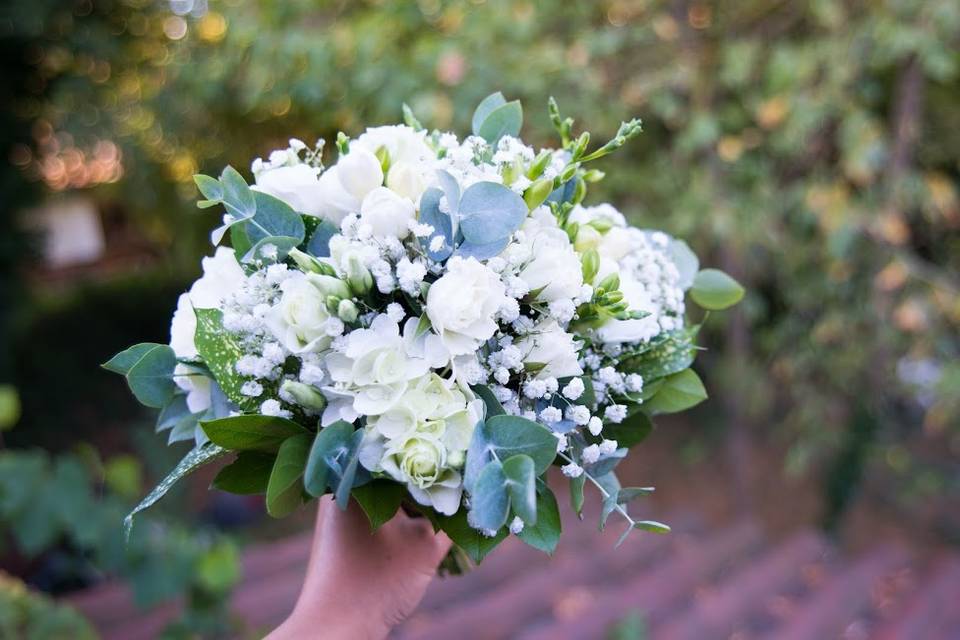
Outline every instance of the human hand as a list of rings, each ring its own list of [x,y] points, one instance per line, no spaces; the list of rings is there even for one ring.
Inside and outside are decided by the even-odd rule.
[[[328,495],[320,500],[311,554],[303,587],[295,607],[289,618],[268,636],[268,640],[315,638],[370,638],[385,638],[391,628],[409,616],[419,603],[451,543],[443,533],[435,534],[427,519],[411,518],[401,511],[389,522],[372,534],[365,515],[353,500],[346,511],[340,511]]]

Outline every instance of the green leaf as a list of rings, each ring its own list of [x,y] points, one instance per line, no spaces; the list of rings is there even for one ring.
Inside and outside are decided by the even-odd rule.
[[[723,310],[736,304],[743,298],[745,290],[737,281],[722,271],[714,269],[705,269],[698,272],[694,279],[690,294],[691,298],[701,307],[708,310]]]
[[[479,103],[472,117],[471,130],[474,135],[479,135],[480,127],[490,114],[497,108],[507,103],[506,100],[501,92],[496,92],[489,95]]]
[[[515,137],[519,135],[522,125],[523,117],[522,106],[519,101],[514,100],[496,107],[488,113],[481,123],[477,134],[492,145],[496,145],[500,138],[506,135]]]
[[[156,347],[163,346],[157,343],[141,343],[132,346],[125,350],[117,354],[107,362],[101,365],[103,368],[115,373],[126,376],[130,369],[149,351]]]
[[[582,513],[584,501],[584,488],[586,479],[586,475],[581,475],[577,477],[570,478],[570,493],[571,505],[578,517],[582,519]]]
[[[643,405],[646,411],[653,415],[679,412],[694,406],[706,399],[708,395],[698,375],[691,369],[687,369],[666,378],[663,385],[655,396]]]
[[[502,415],[506,413],[504,409],[491,390],[486,385],[474,385],[470,388],[484,403],[486,410],[486,417],[489,418],[496,415]]]
[[[470,525],[467,520],[467,511],[464,507],[451,516],[436,515],[434,519],[438,528],[446,533],[454,543],[460,547],[470,558],[474,563],[480,563],[486,555],[496,547],[508,535],[505,527],[498,530],[495,536],[488,537]]]
[[[484,245],[501,242],[521,226],[528,213],[527,207],[521,196],[509,188],[501,184],[482,180],[473,184],[465,190],[461,198],[459,215],[460,225],[465,241],[477,245]]]
[[[298,508],[302,502],[302,486],[301,479],[303,475],[311,443],[310,434],[302,433],[290,437],[281,444],[269,478],[266,496],[266,506],[268,514],[275,518],[280,518],[289,514]]]
[[[234,461],[222,468],[212,482],[210,487],[238,495],[258,495],[266,492],[276,456],[255,451],[240,451]]]
[[[593,463],[588,464],[584,464],[584,469],[591,475],[595,477],[604,476],[610,473],[626,456],[628,451],[626,447],[621,447],[612,453],[602,455],[600,459]]]
[[[471,493],[469,521],[476,528],[486,530],[498,530],[505,524],[508,516],[510,502],[506,487],[507,481],[502,463],[494,459],[484,467],[478,476]]]
[[[146,406],[154,408],[162,408],[171,401],[177,387],[173,379],[173,373],[178,359],[170,346],[153,343],[141,343],[121,352],[102,366],[107,369],[124,375],[131,390],[137,400]]]
[[[406,493],[404,486],[390,480],[378,479],[364,485],[354,488],[352,494],[366,515],[374,532],[381,526],[393,518],[399,508]]]
[[[229,213],[238,218],[247,218],[255,214],[257,207],[255,199],[255,193],[251,190],[242,176],[233,167],[228,165],[221,173],[220,182],[223,191],[222,200]]]
[[[676,267],[680,275],[678,285],[684,290],[689,289],[692,285],[699,268],[699,261],[696,255],[683,240],[672,238],[667,248],[667,253]]]
[[[603,437],[617,441],[619,446],[629,448],[634,446],[644,440],[653,431],[653,424],[650,418],[642,411],[643,405],[631,405],[626,418],[620,424],[609,423],[604,425],[603,432]]]
[[[206,199],[215,203],[223,200],[224,196],[224,189],[218,180],[210,176],[198,174],[193,176],[194,180],[200,192]]]
[[[552,491],[545,484],[541,483],[536,500],[537,522],[532,525],[525,525],[523,529],[518,536],[522,541],[530,546],[549,554],[553,553],[559,541],[561,532],[561,520],[556,498]]]
[[[687,369],[694,361],[695,346],[693,341],[696,331],[688,329],[666,332],[655,338],[645,350],[638,355],[625,358],[623,365],[624,370],[639,373],[643,378],[646,385],[659,378]]]
[[[201,422],[201,428],[212,442],[228,450],[255,450],[265,452],[275,452],[285,440],[292,436],[305,433],[305,429],[293,421],[280,417],[260,415],[240,415]]]
[[[235,363],[244,355],[244,351],[234,337],[224,329],[222,322],[222,312],[217,309],[194,309],[197,322],[195,337],[195,342],[198,352],[226,396],[244,411],[255,411],[259,405],[258,399],[245,396],[241,393],[242,386],[249,379],[237,373]]]
[[[188,452],[178,464],[124,519],[124,534],[128,541],[132,529],[134,516],[150,507],[164,497],[173,485],[196,469],[226,454],[226,450],[215,444],[208,443],[197,447]]]
[[[537,517],[536,478],[533,461],[528,455],[514,455],[502,462],[502,470],[506,480],[507,493],[514,513],[519,516],[526,526],[536,524]]]
[[[523,454],[530,456],[535,464],[535,475],[542,475],[555,459],[557,442],[556,437],[543,425],[521,417],[506,415],[495,415],[478,425],[468,450],[463,483],[469,492],[480,472],[495,455],[499,460],[504,460],[514,455]]]
[[[10,429],[15,426],[20,417],[21,411],[21,402],[16,388],[11,385],[0,385],[0,431],[4,431]]]

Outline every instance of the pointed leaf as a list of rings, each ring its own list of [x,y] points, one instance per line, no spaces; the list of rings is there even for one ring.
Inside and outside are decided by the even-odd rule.
[[[164,497],[169,490],[181,479],[196,469],[226,454],[226,450],[214,444],[209,444],[196,447],[189,452],[185,456],[163,481],[154,488],[124,519],[124,532],[128,541],[132,528],[134,516],[148,508]]]
[[[498,530],[494,536],[488,537],[482,532],[472,527],[467,520],[467,510],[462,508],[451,516],[436,515],[434,519],[438,528],[446,533],[454,543],[460,547],[470,558],[474,563],[480,563],[486,555],[496,547],[508,535],[505,527]]]
[[[238,374],[234,365],[246,353],[234,336],[225,330],[222,323],[223,313],[218,309],[194,309],[196,320],[195,342],[198,352],[225,395],[243,410],[252,411],[258,408],[259,400],[241,394],[242,385],[250,378]]]
[[[685,410],[694,406],[706,399],[708,395],[698,375],[691,369],[687,369],[666,378],[663,385],[655,396],[644,404],[645,411],[654,414],[674,413]]]
[[[213,480],[210,487],[238,495],[257,495],[266,493],[271,473],[275,462],[276,456],[255,451],[240,451],[234,461],[222,468]]]
[[[280,417],[261,415],[242,415],[201,422],[201,427],[211,442],[229,450],[254,450],[266,452],[275,452],[285,440],[292,436],[305,433],[305,429],[293,421]]]
[[[379,479],[359,487],[354,488],[352,494],[365,513],[370,523],[372,531],[376,531],[382,525],[391,520],[398,510],[406,493],[404,486],[389,480]]]
[[[283,517],[293,512],[302,504],[302,479],[311,443],[310,434],[306,433],[300,433],[285,440],[280,447],[269,478],[266,496],[266,506],[268,514],[275,518]]]

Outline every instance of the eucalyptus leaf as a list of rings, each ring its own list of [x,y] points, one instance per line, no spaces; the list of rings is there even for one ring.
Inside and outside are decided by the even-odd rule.
[[[172,400],[177,387],[172,377],[178,359],[170,346],[153,343],[141,343],[122,352],[103,365],[106,369],[124,375],[131,390],[137,400],[146,406],[159,409],[167,405]]]
[[[239,219],[249,218],[255,214],[257,209],[254,193],[249,187],[243,177],[233,167],[228,165],[222,172],[219,180],[223,190],[222,201],[230,214]]]
[[[610,473],[627,455],[628,448],[622,447],[609,454],[604,454],[596,462],[584,465],[584,469],[594,477],[599,477]]]
[[[277,454],[268,482],[266,497],[266,508],[269,515],[275,518],[283,517],[295,511],[302,503],[302,479],[311,443],[310,434],[302,433],[286,439],[281,445]]]
[[[474,135],[480,135],[480,127],[490,114],[497,108],[507,103],[506,100],[501,92],[496,92],[489,95],[482,100],[476,108],[472,117],[471,130]]]
[[[570,478],[570,492],[571,506],[578,517],[582,519],[582,514],[584,502],[584,491],[586,476],[581,474],[580,476]]]
[[[442,261],[449,257],[453,250],[454,240],[454,233],[453,222],[450,216],[440,210],[439,202],[443,192],[435,187],[431,187],[425,191],[421,197],[420,204],[419,223],[433,225],[434,231],[431,235],[419,238],[420,245],[432,260]],[[438,251],[431,251],[430,245],[434,237],[439,236],[444,237],[444,244]]]
[[[522,104],[518,101],[514,100],[496,107],[487,114],[476,133],[494,147],[503,136],[510,136],[515,137],[519,135],[522,125],[523,117]]]
[[[553,493],[545,483],[540,483],[536,499],[537,520],[535,524],[525,526],[518,536],[522,541],[530,546],[549,554],[554,552],[559,541],[561,532],[561,520],[556,498]]]
[[[201,422],[201,427],[210,441],[228,450],[252,450],[268,452],[275,452],[285,440],[292,436],[307,433],[305,429],[293,421],[281,417],[261,415],[241,415]]]
[[[456,248],[456,254],[464,258],[468,258],[472,257],[478,260],[486,260],[496,256],[503,252],[503,251],[509,243],[509,238],[504,238],[500,240],[485,244],[478,244],[468,241],[463,242]]]
[[[520,195],[502,184],[486,181],[475,183],[466,189],[461,198],[459,216],[460,228],[466,241],[474,245],[486,245],[504,240],[520,227],[527,216],[528,208]]]
[[[599,529],[602,531],[610,514],[615,510],[619,504],[619,495],[621,488],[620,483],[615,473],[611,471],[606,474],[599,476],[594,476],[596,480],[603,488],[606,494],[603,498],[602,505],[601,514],[599,522]]]
[[[556,457],[557,438],[547,428],[540,424],[517,416],[503,415],[493,415],[476,427],[467,455],[464,476],[464,484],[469,492],[480,472],[495,455],[499,460],[504,460],[514,455],[523,454],[530,456],[535,463],[535,476],[543,474]]]
[[[508,516],[510,502],[506,487],[507,481],[503,466],[499,461],[493,460],[482,469],[477,478],[470,496],[470,507],[469,522],[474,527],[483,530],[498,530],[505,524]]]
[[[520,454],[510,457],[503,461],[502,470],[506,480],[507,493],[510,499],[510,505],[514,513],[519,516],[525,525],[533,525],[537,522],[536,478],[533,460],[528,456]]]
[[[213,443],[196,447],[186,454],[178,464],[124,519],[124,533],[127,540],[129,539],[135,515],[150,507],[164,497],[169,490],[181,479],[196,469],[226,454],[226,450]]]
[[[741,284],[724,272],[716,269],[704,269],[697,273],[690,290],[690,296],[698,305],[707,310],[723,310],[736,304],[743,298],[745,291]]]
[[[306,247],[306,252],[315,257],[330,257],[329,241],[335,235],[339,233],[339,228],[329,221],[324,219],[318,224],[311,235]]]
[[[358,473],[359,451],[363,433],[344,421],[338,421],[318,431],[310,451],[304,476],[304,487],[309,494],[318,497],[324,494],[328,487],[333,491],[338,504],[342,509],[346,509],[351,489],[370,477]]]
[[[458,181],[448,172],[442,169],[438,169],[436,173],[442,189],[443,193],[446,197],[450,213],[455,218],[459,211],[461,192]]]

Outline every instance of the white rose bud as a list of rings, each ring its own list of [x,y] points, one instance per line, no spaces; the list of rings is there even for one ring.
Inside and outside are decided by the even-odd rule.
[[[337,164],[339,179],[345,190],[354,197],[361,201],[372,190],[382,185],[384,177],[380,162],[375,155],[363,147],[353,146],[348,154],[341,157]]]
[[[268,312],[265,317],[267,326],[276,338],[290,351],[296,353],[322,349],[329,345],[331,339],[326,331],[326,322],[330,317],[326,307],[324,293],[313,283],[311,278],[305,277],[291,278],[281,283],[282,297]]]
[[[378,187],[368,193],[361,204],[360,217],[361,224],[368,224],[372,230],[373,235],[379,238],[394,237],[402,240],[410,234],[410,222],[415,220],[415,209],[412,201],[395,193],[386,187]]]
[[[349,323],[356,321],[359,312],[355,304],[350,300],[345,299],[340,301],[337,310],[338,317],[343,321]]]
[[[561,378],[581,375],[583,371],[578,363],[580,344],[572,335],[565,332],[552,318],[541,322],[526,336],[515,344],[523,355],[523,362],[542,363],[546,365],[536,373],[536,379]]]
[[[426,187],[422,174],[415,166],[407,162],[398,162],[391,167],[387,176],[386,186],[399,195],[408,199],[412,202],[417,202],[422,194]]]
[[[297,211],[309,215],[322,216],[324,199],[323,188],[318,177],[318,170],[304,163],[292,166],[283,166],[260,172],[256,177],[256,183],[252,188],[280,199]]]
[[[287,394],[292,397],[295,403],[307,409],[315,411],[322,411],[327,405],[327,400],[315,387],[291,380],[287,380],[281,386],[281,392]]]
[[[373,285],[373,279],[369,270],[367,269],[359,255],[352,254],[347,257],[345,268],[347,279],[350,289],[358,295],[362,295],[369,291]]]

